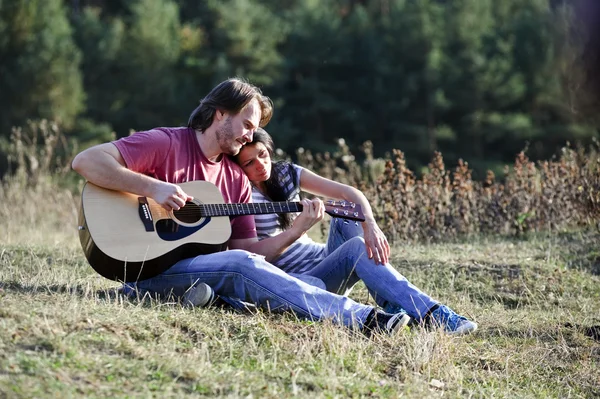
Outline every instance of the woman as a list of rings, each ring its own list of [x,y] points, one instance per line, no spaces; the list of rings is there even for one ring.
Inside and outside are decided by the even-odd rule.
[[[471,333],[477,329],[477,324],[457,314],[445,305],[440,304],[414,286],[388,263],[390,252],[388,241],[376,222],[370,205],[365,196],[357,189],[322,177],[297,165],[284,161],[272,162],[274,146],[272,139],[267,132],[260,128],[254,133],[253,141],[245,145],[235,159],[249,177],[253,187],[252,200],[257,203],[276,201],[299,201],[299,192],[303,191],[332,199],[349,201],[361,205],[365,218],[362,227],[357,224],[332,217],[327,245],[316,243],[306,235],[307,230],[323,218],[324,204],[319,200],[302,200],[303,210],[297,217],[291,214],[255,215],[258,239],[273,241],[265,256],[269,262],[294,275],[316,277],[322,281],[328,291],[342,294],[362,279],[377,303],[387,311],[404,310],[414,319],[424,324],[441,325],[448,333],[457,334]]]

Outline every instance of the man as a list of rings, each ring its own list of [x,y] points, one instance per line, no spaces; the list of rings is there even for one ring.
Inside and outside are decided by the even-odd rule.
[[[102,187],[152,198],[166,210],[179,210],[191,198],[177,184],[195,180],[205,180],[217,185],[227,203],[249,202],[251,198],[250,183],[243,171],[226,155],[236,155],[245,143],[252,141],[254,131],[268,123],[272,115],[272,102],[256,87],[240,79],[229,79],[217,85],[191,114],[187,127],[171,128],[157,128],[87,149],[76,156],[71,166],[90,182]],[[369,332],[377,330],[392,334],[408,323],[410,318],[403,312],[392,315],[358,303],[346,297],[337,295],[293,277],[267,262],[256,253],[262,253],[262,245],[281,245],[273,241],[266,243],[257,239],[254,219],[252,215],[235,217],[231,222],[232,232],[228,245],[229,250],[179,261],[160,275],[136,283],[137,289],[163,295],[184,296],[209,286],[220,296],[252,303],[271,310],[291,310],[304,317],[314,319],[331,319],[335,322]],[[306,203],[305,212],[321,213],[324,205],[318,200]]]

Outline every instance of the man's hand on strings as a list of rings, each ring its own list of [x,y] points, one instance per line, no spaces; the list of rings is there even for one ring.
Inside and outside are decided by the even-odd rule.
[[[166,210],[169,211],[176,211],[185,205],[187,201],[193,200],[193,197],[185,193],[181,187],[175,184],[162,182],[156,188],[152,198]]]

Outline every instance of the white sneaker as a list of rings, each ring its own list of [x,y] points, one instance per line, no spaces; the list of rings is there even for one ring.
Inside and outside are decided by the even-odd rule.
[[[410,316],[403,311],[398,313],[393,314],[387,313],[378,309],[374,309],[367,319],[364,328],[365,333],[368,335],[374,331],[391,335],[395,334],[404,329],[408,325],[411,320]]]
[[[195,307],[204,307],[209,305],[214,299],[215,294],[212,288],[207,284],[202,282],[198,282],[190,287],[185,293],[182,298],[184,306]]]
[[[403,330],[409,323],[411,319],[407,313],[403,312],[399,312],[394,314],[387,322],[385,325],[385,330],[388,334],[392,335],[398,332]]]

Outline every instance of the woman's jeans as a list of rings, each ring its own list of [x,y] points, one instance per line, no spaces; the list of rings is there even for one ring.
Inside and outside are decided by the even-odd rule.
[[[327,248],[328,256],[314,268],[305,273],[311,276],[316,277],[323,281],[327,290],[335,293],[344,294],[361,279],[378,305],[386,309],[403,309],[412,317],[418,320],[424,317],[427,313],[437,302],[414,286],[394,268],[389,264],[377,264],[367,256],[362,227],[356,223],[341,219],[333,218],[331,222]]]

